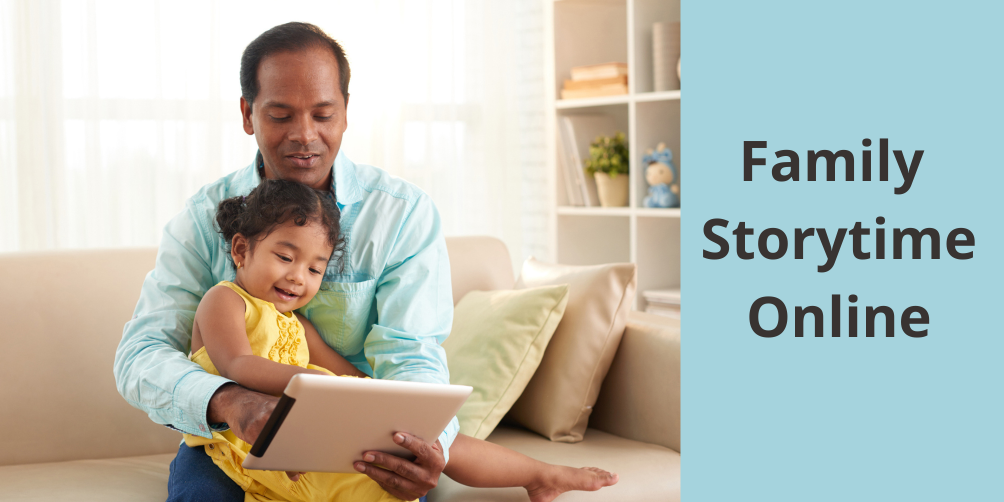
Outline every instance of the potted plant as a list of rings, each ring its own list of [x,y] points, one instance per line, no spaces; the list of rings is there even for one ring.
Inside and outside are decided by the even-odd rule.
[[[629,191],[628,173],[629,165],[629,154],[625,139],[625,135],[621,132],[617,132],[613,137],[599,136],[590,145],[589,150],[590,158],[586,161],[585,170],[595,177],[601,206],[606,207],[622,207],[628,205]]]

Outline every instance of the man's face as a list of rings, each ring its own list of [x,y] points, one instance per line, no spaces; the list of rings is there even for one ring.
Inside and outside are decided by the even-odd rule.
[[[339,89],[339,73],[337,61],[329,48],[311,47],[297,52],[283,52],[270,55],[262,60],[258,69],[259,92],[251,107],[241,98],[245,132],[254,135],[264,161],[264,176],[269,179],[283,179],[299,182],[319,190],[331,190],[331,167],[339,150],[342,136],[347,127],[346,110],[347,104]]]

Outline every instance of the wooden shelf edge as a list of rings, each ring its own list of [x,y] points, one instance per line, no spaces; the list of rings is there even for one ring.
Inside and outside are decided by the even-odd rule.
[[[649,92],[634,94],[627,94],[612,96],[606,96],[590,98],[570,99],[560,99],[555,101],[555,108],[560,110],[624,104],[635,102],[676,101],[681,99],[681,90],[671,90],[673,91]]]
[[[680,218],[680,208],[660,208],[600,207],[564,206],[559,206],[555,209],[558,215],[584,216],[628,216],[635,215],[641,217]]]
[[[676,218],[680,218],[681,212],[681,208],[636,208],[635,211],[636,215],[640,217],[657,217]]]
[[[630,100],[630,94],[622,94],[622,95],[595,97],[591,98],[569,99],[560,99],[555,102],[556,109],[570,109],[610,105],[623,104],[627,104]]]
[[[669,91],[638,93],[633,96],[636,102],[666,101],[679,100],[681,99],[681,90],[671,90]]]
[[[571,206],[558,206],[556,212],[560,215],[593,216],[630,216],[632,208],[626,207],[593,207]]]

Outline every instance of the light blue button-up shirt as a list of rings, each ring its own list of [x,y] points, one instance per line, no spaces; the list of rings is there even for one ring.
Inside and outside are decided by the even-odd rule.
[[[375,378],[449,384],[449,375],[445,354],[441,346],[452,328],[453,306],[449,262],[437,210],[428,196],[414,185],[374,167],[355,164],[340,152],[335,159],[332,189],[341,213],[341,229],[346,241],[341,272],[335,259],[328,265],[320,292],[299,311],[313,323],[326,343],[362,371]],[[208,373],[188,359],[194,314],[204,293],[220,281],[235,279],[235,270],[228,258],[228,245],[217,231],[214,214],[221,199],[248,194],[261,181],[256,162],[202,188],[165,227],[154,270],[147,275],[132,320],[127,323],[115,357],[114,370],[118,391],[133,406],[146,412],[153,421],[189,433],[210,438],[211,430],[206,417],[209,400],[218,388],[232,381]],[[439,438],[448,460],[448,450],[460,427],[455,417]],[[366,410],[345,410],[349,413],[366,413]]]

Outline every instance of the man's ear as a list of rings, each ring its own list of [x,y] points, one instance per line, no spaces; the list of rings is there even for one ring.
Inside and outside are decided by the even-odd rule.
[[[238,232],[232,239],[231,246],[231,256],[234,262],[235,267],[239,264],[243,265],[247,260],[247,258],[250,254],[250,244],[247,238]]]
[[[253,124],[251,119],[252,109],[252,105],[247,102],[244,97],[240,97],[240,104],[243,121],[243,127],[247,135],[254,135],[254,131]]]
[[[345,113],[343,117],[344,126],[347,130],[347,109],[349,101],[349,94],[346,94],[345,99]]]

